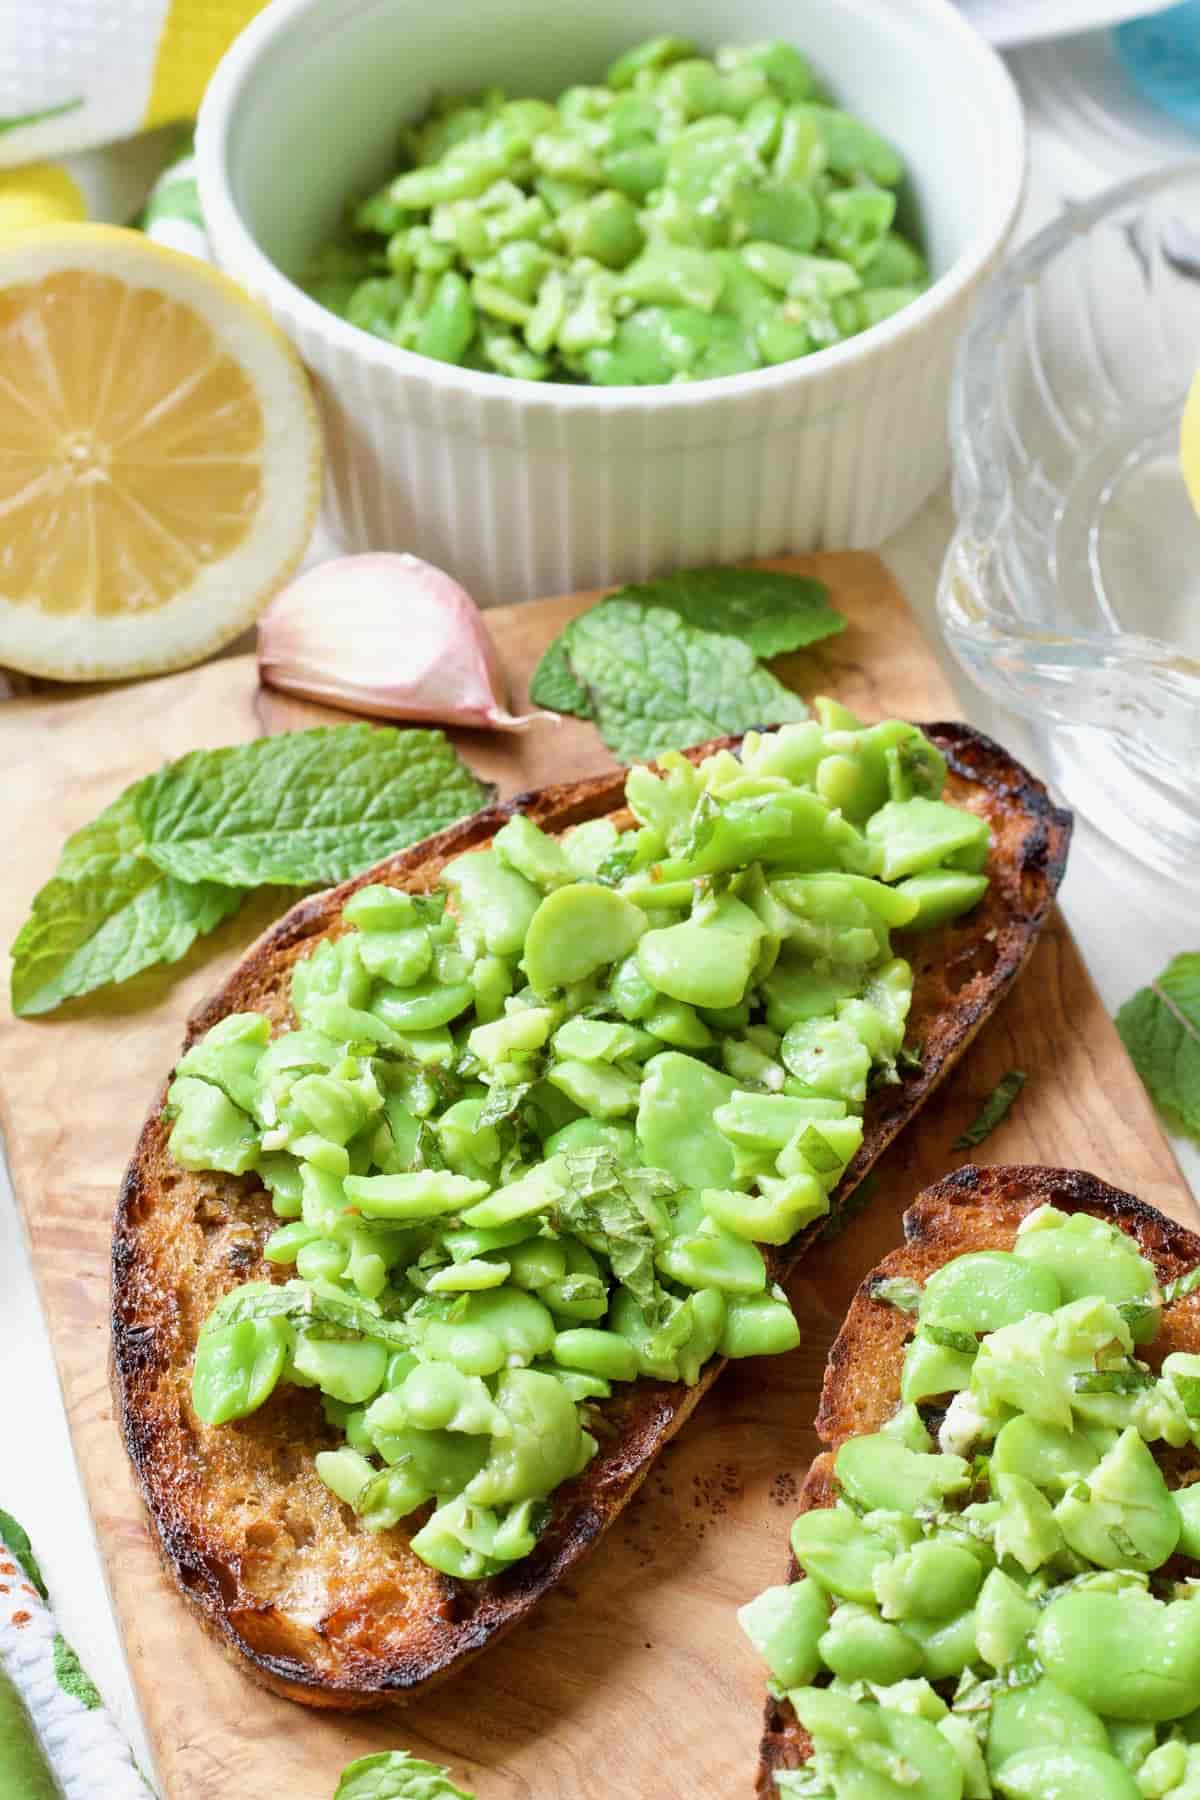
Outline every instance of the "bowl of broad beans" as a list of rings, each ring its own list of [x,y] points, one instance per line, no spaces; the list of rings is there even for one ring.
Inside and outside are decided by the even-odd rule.
[[[905,522],[945,474],[945,402],[955,346],[976,288],[1003,251],[1019,202],[1025,150],[1019,105],[1001,62],[943,0],[660,0],[558,8],[543,0],[387,0],[276,0],[238,40],[209,88],[197,133],[201,199],[219,261],[261,299],[300,350],[315,380],[327,436],[326,524],[349,549],[409,549],[453,567],[483,604],[638,577],[662,568],[821,546],[874,547]]]

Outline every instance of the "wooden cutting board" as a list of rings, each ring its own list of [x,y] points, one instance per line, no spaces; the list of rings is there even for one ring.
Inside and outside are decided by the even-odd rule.
[[[1082,1167],[1191,1223],[1195,1206],[1067,930],[1056,916],[1019,984],[953,1076],[883,1163],[870,1206],[807,1259],[792,1286],[805,1342],[790,1358],[733,1366],[666,1454],[608,1540],[531,1621],[452,1683],[385,1715],[347,1721],[305,1710],[260,1691],[213,1646],[160,1570],[113,1418],[106,1370],[109,1232],[115,1193],[144,1113],[178,1048],[185,1019],[273,912],[260,898],[172,970],[152,972],[37,1022],[0,1017],[0,1118],[62,1376],[68,1414],[137,1687],[169,1800],[243,1800],[250,1794],[329,1800],[343,1764],[369,1751],[403,1746],[452,1767],[485,1800],[589,1800],[601,1793],[631,1800],[726,1800],[751,1790],[761,1709],[762,1671],[735,1625],[734,1608],[782,1575],[794,1498],[816,1444],[811,1424],[826,1351],[855,1284],[898,1238],[900,1214],[921,1186],[967,1160],[949,1146],[1002,1075],[1015,1066],[1031,1078],[1010,1116],[978,1153],[985,1162],[1034,1161]],[[52,872],[63,838],[164,758],[332,716],[257,688],[252,658],[241,656],[158,681],[106,691],[46,694],[0,706],[3,827],[10,872],[0,891],[0,940],[10,943],[34,891]],[[867,717],[952,718],[959,712],[901,595],[876,557],[855,553],[806,558],[788,566],[824,578],[851,624],[844,635],[781,664],[783,676],[807,695],[827,690]],[[540,724],[516,739],[462,733],[463,754],[506,793],[605,767],[610,761],[591,726]],[[590,595],[489,612],[517,703],[535,660],[555,632]]]

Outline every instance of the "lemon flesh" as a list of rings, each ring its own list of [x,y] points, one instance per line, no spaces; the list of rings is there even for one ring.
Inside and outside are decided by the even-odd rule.
[[[239,635],[288,577],[308,545],[319,491],[320,441],[306,378],[293,350],[265,314],[223,275],[134,233],[95,225],[52,226],[0,240],[0,662],[31,673],[81,681],[157,672],[197,660]]]

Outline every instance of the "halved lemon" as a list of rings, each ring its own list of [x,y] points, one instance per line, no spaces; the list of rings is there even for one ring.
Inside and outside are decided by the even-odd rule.
[[[64,680],[97,680],[160,672],[196,661],[226,644],[248,626],[296,567],[310,538],[320,487],[321,439],[306,376],[297,355],[263,310],[227,277],[132,230],[81,224],[48,226],[0,240],[0,664]]]

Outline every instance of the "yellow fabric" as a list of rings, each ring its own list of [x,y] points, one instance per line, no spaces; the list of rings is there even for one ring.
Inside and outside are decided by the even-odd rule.
[[[43,162],[8,170],[0,170],[0,237],[33,226],[81,220],[87,216],[87,204],[77,184],[64,167]]]
[[[266,0],[170,0],[156,56],[150,95],[143,123],[146,128],[194,117],[210,77],[230,44],[263,6]]]

